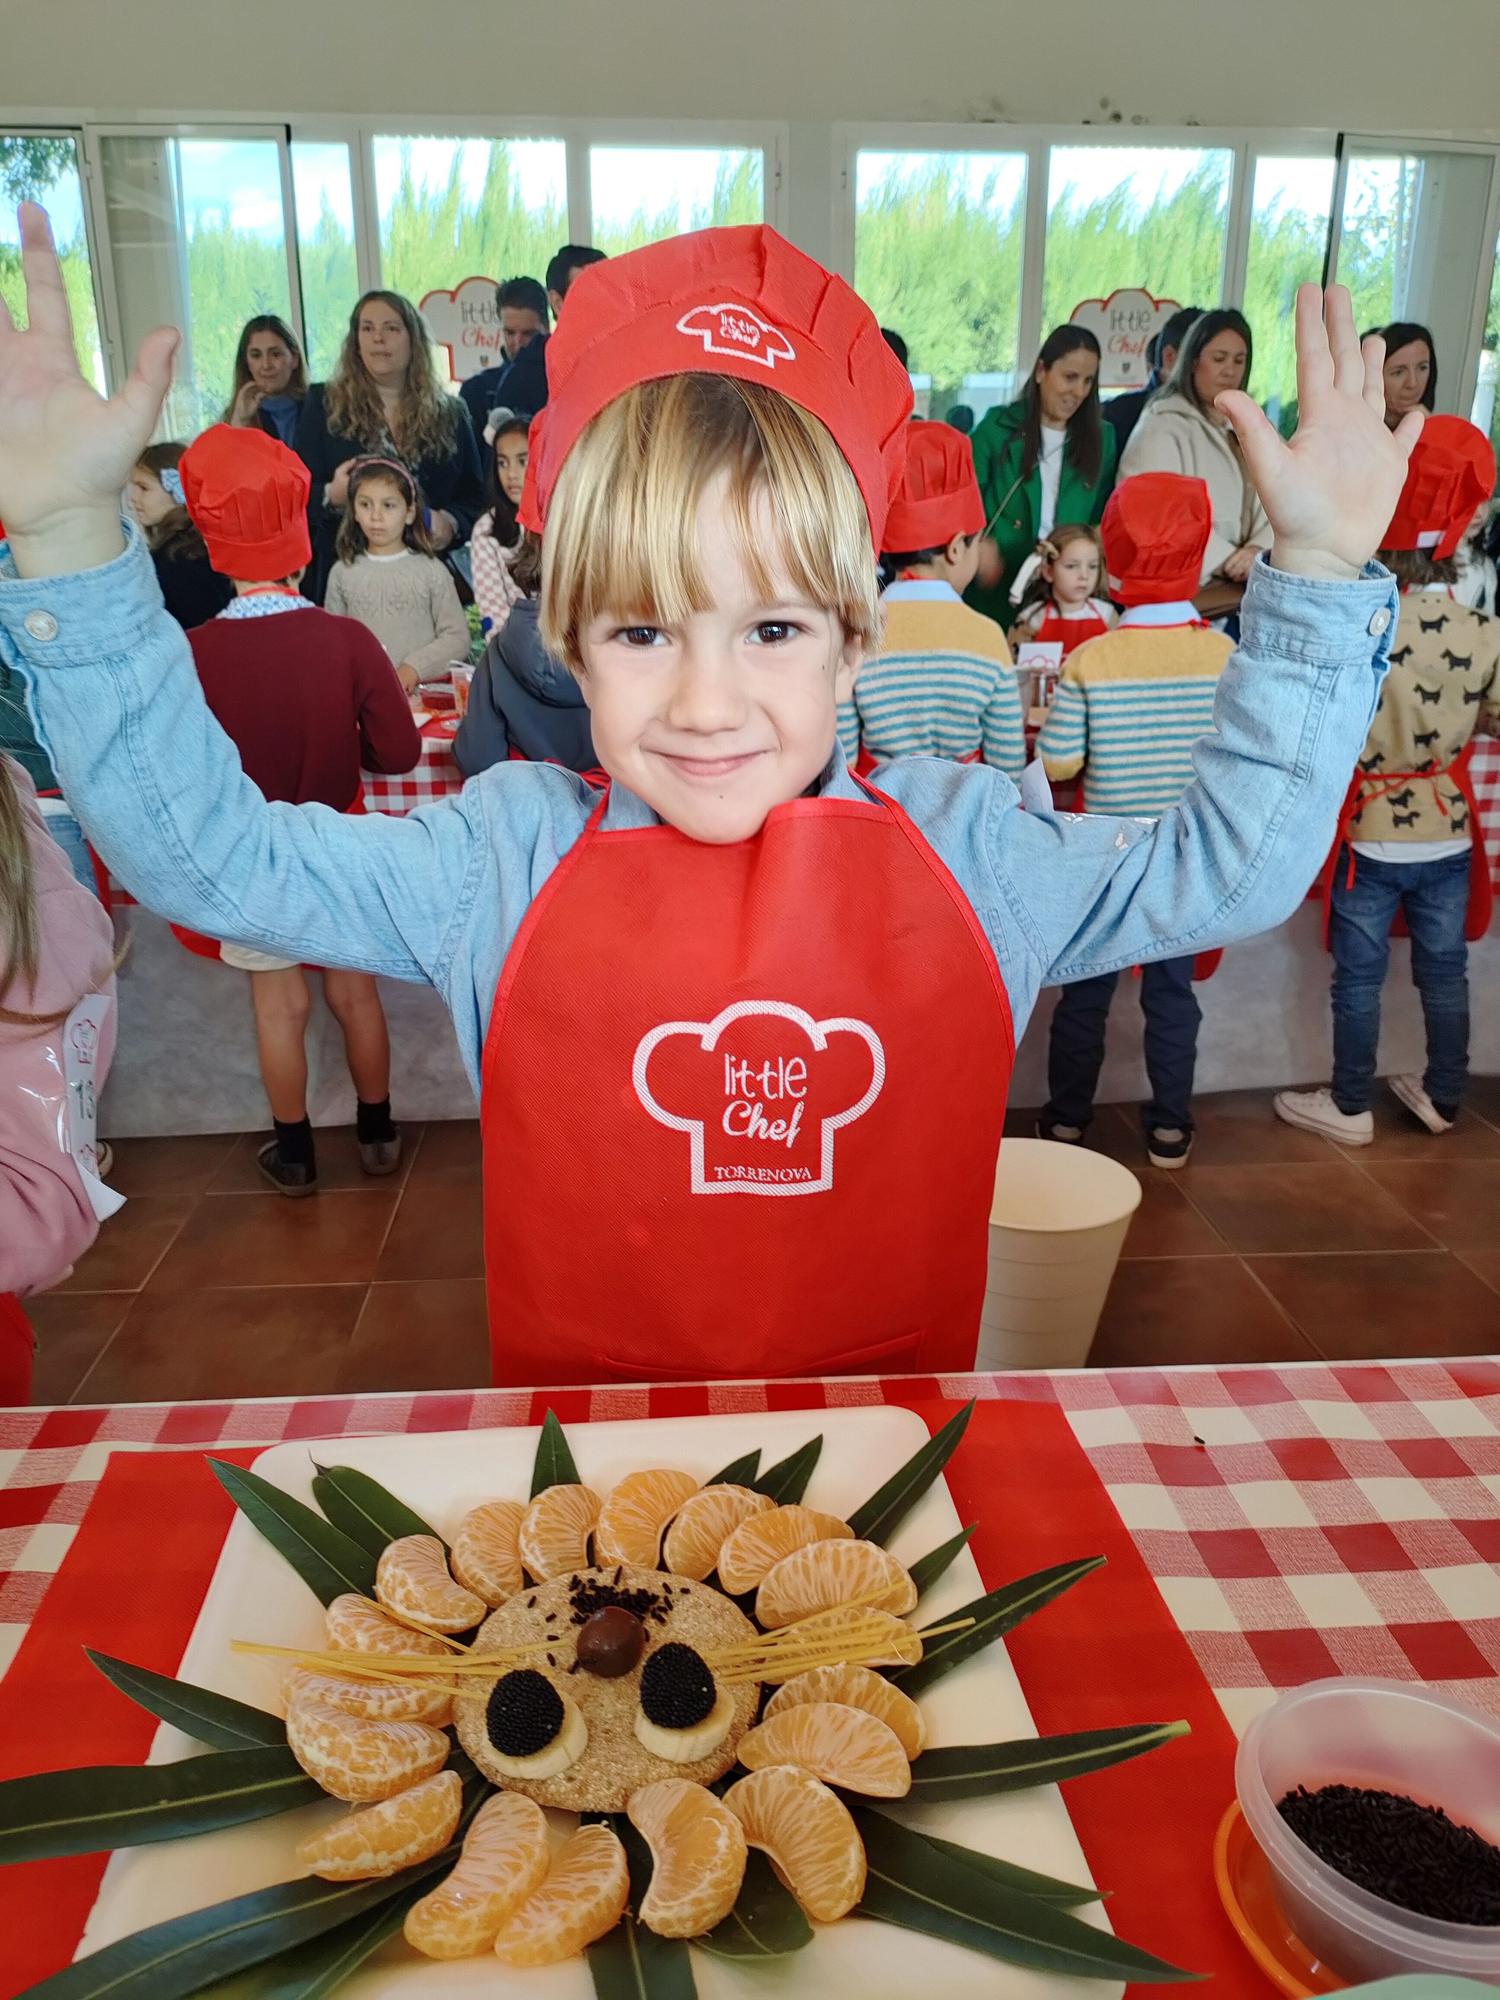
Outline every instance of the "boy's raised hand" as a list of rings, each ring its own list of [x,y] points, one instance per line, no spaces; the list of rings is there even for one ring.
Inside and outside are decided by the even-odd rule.
[[[76,360],[69,309],[48,220],[41,207],[27,203],[19,211],[29,325],[21,332],[0,300],[0,516],[22,575],[39,576],[89,568],[111,559],[121,549],[120,497],[136,459],[151,437],[169,383],[178,334],[160,327],[143,342],[130,378],[114,397],[106,400],[84,381]]]
[[[1379,545],[1400,497],[1408,459],[1424,422],[1422,411],[1409,412],[1394,433],[1386,428],[1383,382],[1384,342],[1376,336],[1359,345],[1348,292],[1342,286],[1329,287],[1325,301],[1315,284],[1300,286],[1295,303],[1299,423],[1291,442],[1284,441],[1261,409],[1242,391],[1219,395],[1216,405],[1232,424],[1275,535],[1270,559],[1277,569],[1315,577],[1348,578],[1357,574]]]

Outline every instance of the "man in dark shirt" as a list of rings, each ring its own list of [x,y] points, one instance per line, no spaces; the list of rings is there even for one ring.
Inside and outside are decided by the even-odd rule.
[[[491,410],[502,406],[529,417],[544,405],[546,398],[544,351],[551,322],[547,292],[534,277],[518,276],[497,285],[496,299],[504,361],[462,383],[460,393],[472,417],[476,436],[482,439]],[[519,365],[527,355],[531,359],[523,370]]]
[[[1113,398],[1102,405],[1102,416],[1115,430],[1117,446],[1116,464],[1147,404],[1171,373],[1181,344],[1188,330],[1204,309],[1197,306],[1187,306],[1174,313],[1151,344],[1148,353],[1153,370],[1145,387]]]

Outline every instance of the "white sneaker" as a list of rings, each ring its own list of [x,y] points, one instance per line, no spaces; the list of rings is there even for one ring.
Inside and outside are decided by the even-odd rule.
[[[1393,1093],[1431,1133],[1440,1135],[1453,1129],[1453,1121],[1446,1118],[1436,1109],[1426,1091],[1422,1079],[1416,1075],[1401,1075],[1388,1078],[1389,1086]]]
[[[1283,1091],[1274,1095],[1273,1104],[1276,1115],[1288,1124],[1315,1132],[1344,1145],[1361,1146],[1370,1144],[1374,1135],[1373,1114],[1367,1110],[1358,1114],[1344,1114],[1335,1103],[1330,1090],[1325,1087],[1307,1091]]]

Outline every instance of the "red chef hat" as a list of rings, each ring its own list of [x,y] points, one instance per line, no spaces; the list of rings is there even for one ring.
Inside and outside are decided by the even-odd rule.
[[[944,547],[954,536],[979,534],[987,518],[976,478],[971,440],[943,422],[916,421],[906,424],[906,458],[903,478],[887,517],[882,547],[894,551],[915,551]]]
[[[1213,521],[1208,487],[1202,479],[1174,473],[1150,472],[1127,478],[1114,490],[1104,511],[1101,528],[1111,595],[1126,606],[1190,600],[1200,588],[1203,558]]]
[[[1478,507],[1490,497],[1496,478],[1496,455],[1487,438],[1475,425],[1455,415],[1428,416],[1409,461],[1405,483],[1394,516],[1379,546],[1393,550],[1419,550],[1436,561],[1453,557]]]
[[[913,400],[908,376],[882,339],[873,313],[848,286],[764,225],[693,231],[590,266],[577,274],[546,354],[548,404],[533,422],[520,519],[524,527],[541,532],[561,466],[583,429],[605,406],[634,385],[686,372],[722,373],[776,390],[823,422],[850,466],[865,502],[876,553],[905,462],[905,430]]]
[[[236,428],[222,424],[209,428],[186,449],[178,468],[190,517],[204,538],[213,570],[246,582],[274,581],[308,565],[311,553],[307,514],[311,474],[291,449],[258,428]]]

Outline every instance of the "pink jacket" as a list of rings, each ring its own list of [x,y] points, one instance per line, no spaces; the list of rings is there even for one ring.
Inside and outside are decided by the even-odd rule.
[[[59,1125],[64,1099],[60,1028],[36,1029],[0,1022],[0,1293],[37,1291],[61,1280],[96,1237],[98,1227],[78,1169],[60,1141]],[[5,773],[21,795],[37,898],[40,959],[35,993],[17,982],[0,993],[0,1005],[22,1012],[45,1013],[73,1005],[88,992],[98,990],[115,951],[111,920],[97,899],[77,883],[63,854],[46,830],[31,781],[18,764],[4,759]],[[112,1015],[102,1036],[97,1075],[102,1083],[114,1049],[115,1023]],[[103,990],[115,991],[112,976]]]

